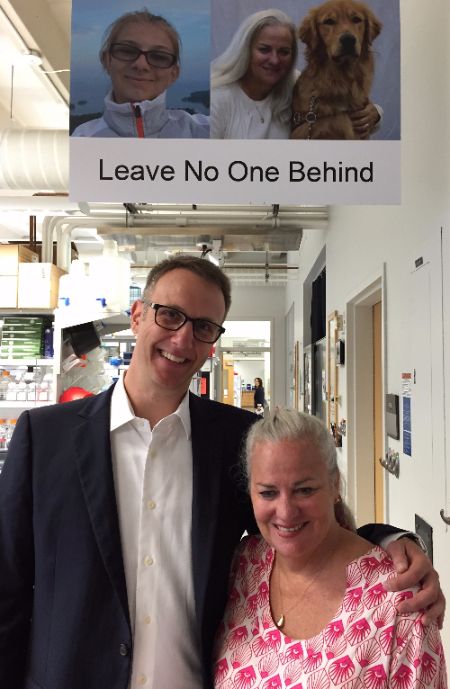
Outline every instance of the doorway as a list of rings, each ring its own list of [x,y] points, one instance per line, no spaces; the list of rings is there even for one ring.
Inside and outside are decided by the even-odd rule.
[[[379,461],[384,455],[384,416],[383,411],[384,387],[385,334],[383,324],[383,275],[381,275],[347,303],[347,347],[348,435],[348,496],[358,524],[374,522],[384,522],[386,518],[386,482],[385,473]]]
[[[220,341],[220,349],[222,364],[222,390],[221,401],[227,404],[254,411],[254,382],[257,377],[262,379],[265,399],[270,403],[271,391],[271,321],[227,321],[223,324],[226,330]]]
[[[374,477],[375,511],[375,522],[380,523],[384,522],[384,470],[379,460],[384,455],[383,431],[382,358],[382,303],[379,301],[372,306],[372,339],[373,361],[373,406],[374,428],[374,451],[373,455]]]

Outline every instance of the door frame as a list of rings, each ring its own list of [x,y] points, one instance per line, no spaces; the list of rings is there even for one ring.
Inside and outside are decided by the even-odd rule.
[[[373,372],[373,339],[372,308],[375,303],[380,302],[382,311],[381,322],[382,398],[384,400],[387,381],[386,352],[386,265],[384,262],[379,270],[349,298],[346,304],[347,337],[346,348],[346,362],[347,412],[348,416],[347,431],[347,498],[359,524],[374,522],[375,510],[374,447]],[[384,513],[384,521],[388,521],[388,482],[384,471],[383,491]],[[385,425],[383,412],[382,421],[383,455],[386,447]]]

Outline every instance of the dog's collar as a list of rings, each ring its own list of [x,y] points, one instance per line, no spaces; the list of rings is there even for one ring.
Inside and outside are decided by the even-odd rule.
[[[319,118],[319,116],[317,112],[317,108],[319,100],[317,96],[312,96],[310,100],[309,106],[309,110],[306,112],[302,112],[294,111],[292,117],[292,126],[291,131],[293,131],[301,125],[307,122],[308,126],[308,139],[311,139],[312,131],[313,126]]]

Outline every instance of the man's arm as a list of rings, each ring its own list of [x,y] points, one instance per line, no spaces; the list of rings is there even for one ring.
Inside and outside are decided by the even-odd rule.
[[[31,477],[29,457],[29,427],[28,414],[24,413],[20,417],[9,448],[6,461],[0,477],[0,687],[11,689],[22,689],[26,670],[26,662],[32,612],[34,569],[34,548],[32,530],[32,500]]]
[[[421,590],[412,597],[402,602],[398,608],[400,612],[416,612],[424,609],[423,623],[428,624],[435,620],[441,629],[445,610],[445,600],[439,582],[439,577],[427,555],[423,551],[413,540],[405,535],[405,531],[389,525],[379,524],[369,524],[358,529],[358,534],[370,541],[385,547],[392,560],[398,576],[385,583],[385,588],[391,591],[398,591],[415,586],[419,586]],[[386,545],[383,541],[394,534],[398,534],[398,540],[392,540]]]
[[[420,590],[411,598],[405,600],[397,607],[400,613],[414,612],[424,610],[422,621],[425,625],[436,622],[441,630],[443,624],[446,601],[439,584],[439,576],[428,557],[414,541],[407,537],[403,537],[395,541],[391,541],[386,548],[392,560],[398,576],[385,582],[385,589],[392,591],[399,591],[416,585],[420,585]]]

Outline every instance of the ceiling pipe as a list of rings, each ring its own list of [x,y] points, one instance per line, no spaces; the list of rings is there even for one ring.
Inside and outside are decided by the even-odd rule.
[[[92,218],[113,221],[121,219],[130,226],[142,222],[167,224],[174,223],[184,223],[184,219],[199,222],[205,221],[212,222],[246,222],[267,224],[278,219],[281,225],[289,221],[303,227],[326,227],[328,220],[328,207],[287,206],[282,208],[275,217],[271,212],[269,206],[242,206],[224,205],[216,206],[210,205],[196,206],[195,211],[191,205],[180,205],[148,204],[142,212],[131,214],[126,211],[122,204],[117,203],[105,204],[72,203],[67,197],[48,195],[21,196],[0,197],[0,210],[36,212],[46,211],[54,215],[61,214]],[[0,162],[0,180],[2,175]]]
[[[53,248],[54,232],[58,216],[46,216],[43,221],[41,228],[42,250],[42,262],[53,262]]]
[[[90,213],[88,217],[95,219],[99,218],[103,219],[107,217],[117,218],[118,217],[126,219],[129,227],[144,223],[153,224],[166,224],[185,225],[195,222],[206,222],[220,224],[224,223],[231,224],[249,222],[253,224],[270,225],[278,227],[287,223],[294,224],[301,228],[313,223],[326,228],[328,220],[328,210],[316,210],[312,211],[302,210],[287,213],[281,212],[276,216],[255,212],[253,208],[247,206],[245,210],[236,210],[232,208],[215,211],[210,210],[162,211],[146,211],[136,214],[130,214],[123,210],[116,209],[112,212],[103,211],[96,213]]]
[[[160,229],[172,228],[171,234],[177,234],[177,231],[192,228],[194,233],[198,227],[210,227],[212,232],[221,227],[234,228],[235,233],[244,230],[246,234],[260,234],[265,230],[275,230],[282,231],[287,228],[296,230],[307,229],[324,229],[328,226],[326,221],[314,219],[294,220],[290,219],[284,220],[271,219],[267,221],[256,220],[251,217],[234,218],[224,217],[214,219],[200,216],[187,218],[177,221],[172,218],[135,218],[127,226],[121,224],[125,234],[137,234],[131,230],[139,230],[138,234],[155,234]],[[108,222],[102,221],[103,233],[108,235]],[[97,218],[90,221],[90,226],[97,224]],[[117,217],[111,220],[117,221]],[[187,232],[178,232],[182,234]]]
[[[55,225],[69,224],[72,229],[79,227],[90,227],[94,226],[104,235],[117,233],[117,229],[121,229],[123,234],[133,235],[138,234],[147,235],[158,234],[160,230],[172,229],[170,235],[185,234],[198,234],[198,227],[209,227],[213,233],[223,226],[232,234],[242,234],[243,230],[248,234],[259,235],[263,231],[277,230],[282,233],[285,229],[298,231],[302,229],[322,229],[327,226],[323,220],[309,219],[306,223],[291,219],[280,221],[276,217],[263,222],[256,223],[254,218],[244,217],[238,220],[234,218],[222,217],[219,222],[212,223],[210,219],[202,216],[183,218],[181,222],[174,223],[174,218],[163,218],[133,217],[127,226],[122,219],[115,216],[96,218],[75,215],[63,216],[46,216],[42,223],[42,243],[46,246],[45,255],[47,260],[51,259],[51,246],[53,239],[53,230]]]
[[[71,263],[71,235],[73,228],[67,223],[63,223],[60,228],[56,223],[56,230],[59,231],[59,238],[57,242],[57,257],[56,259],[57,265],[63,267],[64,270],[68,271]]]
[[[42,227],[42,245],[46,247],[45,252],[46,256],[52,253],[53,241],[57,241],[57,266],[65,271],[69,270],[70,264],[70,254],[71,234],[74,229],[81,227],[92,227],[92,219],[84,217],[70,216],[57,216],[49,218],[45,218]],[[118,222],[115,229],[123,229],[123,222]],[[104,221],[97,220],[96,225],[102,225]],[[115,221],[108,219],[108,227]]]
[[[78,203],[69,201],[68,196],[56,196],[51,194],[47,195],[29,195],[11,196],[0,196],[0,211],[24,211],[38,213],[46,212],[54,215],[59,214],[67,214],[75,212],[79,213]]]
[[[325,217],[328,217],[328,207],[324,206],[309,206],[305,205],[287,206],[283,206],[274,214],[272,205],[252,205],[252,206],[241,204],[169,204],[150,203],[146,204],[133,204],[137,212],[131,214],[137,216],[147,213],[179,213],[188,214],[191,212],[208,213],[246,213],[261,214],[275,217],[281,214],[292,213],[298,215],[300,211],[309,214],[319,213]],[[119,211],[126,212],[123,204],[111,203],[96,203],[80,202],[79,207],[80,211],[87,215],[93,217],[97,214],[102,214],[110,212],[112,208]]]
[[[258,266],[258,269],[247,266],[243,266],[238,268],[232,268],[226,262],[221,268],[235,284],[251,284],[259,286],[284,286],[289,282],[290,276],[287,272],[279,271],[269,274],[269,280],[267,281],[265,275],[265,265]],[[132,264],[131,267],[134,275],[144,275],[145,270],[145,277],[154,266],[154,264],[149,263],[148,265],[138,264]]]
[[[268,264],[266,267],[266,264],[248,263],[229,263],[227,260],[226,264],[226,268],[231,270],[236,269],[261,270],[265,270],[267,266],[268,270],[282,270],[286,271],[291,270],[298,270],[298,266],[293,265],[281,264]]]

